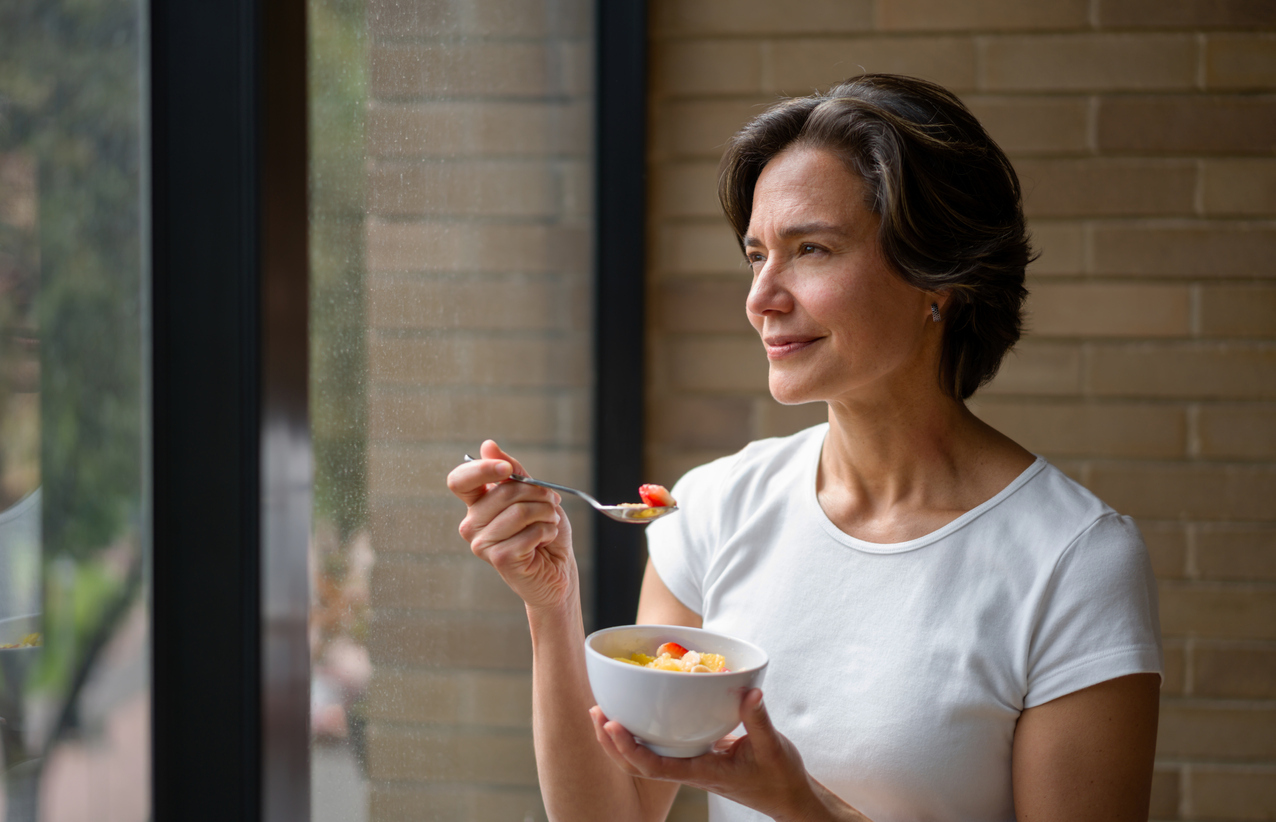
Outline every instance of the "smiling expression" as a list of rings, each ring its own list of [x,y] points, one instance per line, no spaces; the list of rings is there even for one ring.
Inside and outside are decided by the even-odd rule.
[[[772,395],[782,403],[791,404],[821,400],[836,402],[916,390],[924,380],[938,388],[939,326],[930,327],[930,303],[944,299],[904,283],[882,256],[878,235],[880,220],[866,205],[864,183],[836,156],[820,149],[796,148],[781,153],[763,168],[755,188],[749,226],[743,243],[754,276],[746,307],[749,319],[761,337],[770,363],[769,382]]]

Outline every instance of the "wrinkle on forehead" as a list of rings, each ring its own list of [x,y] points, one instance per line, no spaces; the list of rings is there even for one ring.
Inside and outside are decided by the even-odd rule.
[[[750,225],[743,241],[746,246],[763,244],[759,238],[764,229],[780,240],[820,234],[852,239],[876,229],[880,218],[865,205],[865,183],[836,155],[821,149],[799,148],[781,152],[764,167],[755,186]]]
[[[848,238],[853,237],[855,232],[842,223],[819,221],[788,225],[782,225],[776,231],[778,238],[784,240],[810,236],[831,236],[837,238]],[[751,235],[746,235],[743,240],[745,245],[757,245],[761,243],[760,239]]]

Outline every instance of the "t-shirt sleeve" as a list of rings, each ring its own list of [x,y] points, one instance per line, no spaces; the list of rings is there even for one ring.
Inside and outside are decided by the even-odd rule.
[[[1066,549],[1055,567],[1040,604],[1029,651],[1027,685],[1024,707],[1029,708],[1110,679],[1136,673],[1164,673],[1155,581],[1144,543],[1132,519],[1112,513],[1100,517]]]
[[[670,490],[680,510],[646,527],[649,557],[664,584],[682,604],[696,613],[703,615],[703,587],[713,550],[717,544],[718,514],[722,505],[721,474],[729,457],[692,469]]]

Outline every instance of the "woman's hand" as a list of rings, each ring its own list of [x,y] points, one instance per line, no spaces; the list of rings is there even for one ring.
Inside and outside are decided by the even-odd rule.
[[[561,498],[554,491],[520,482],[507,481],[512,472],[526,473],[519,463],[500,449],[494,441],[483,442],[480,451],[481,459],[462,464],[451,471],[447,481],[449,489],[467,505],[467,513],[459,528],[460,535],[469,542],[475,555],[492,565],[510,587],[522,598],[529,608],[555,608],[569,603],[579,592],[577,569],[572,551],[570,525],[560,504]]]
[[[684,783],[725,797],[777,820],[841,820],[867,822],[866,818],[831,793],[808,774],[799,753],[790,741],[773,727],[763,703],[762,690],[753,688],[742,697],[740,715],[747,734],[741,737],[727,737],[719,741],[712,752],[695,758],[662,757],[636,742],[633,736],[617,722],[608,720],[597,705],[590,710],[597,738],[604,751],[623,772],[635,777]]]

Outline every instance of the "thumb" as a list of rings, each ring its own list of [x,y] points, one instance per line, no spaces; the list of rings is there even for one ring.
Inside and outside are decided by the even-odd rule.
[[[777,735],[765,706],[761,689],[753,688],[746,692],[741,702],[740,715],[746,731],[756,745],[762,743],[769,746],[774,744]]]

